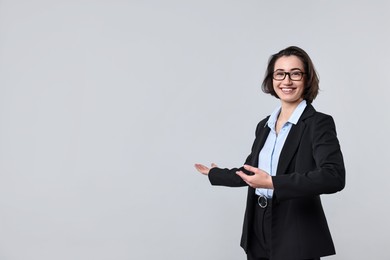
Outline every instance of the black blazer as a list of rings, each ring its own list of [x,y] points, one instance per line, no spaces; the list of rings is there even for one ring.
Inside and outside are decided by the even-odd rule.
[[[286,140],[280,156],[276,176],[272,177],[274,189],[272,213],[271,260],[291,260],[312,258],[335,254],[335,250],[321,203],[320,194],[327,194],[334,193],[343,189],[345,185],[345,171],[343,159],[336,133],[335,124],[331,116],[316,112],[312,105],[308,104],[296,125],[293,125]],[[212,185],[218,185],[234,187],[247,186],[247,184],[235,173],[239,168],[230,169],[212,168],[209,173],[209,179]],[[254,208],[257,202],[254,188],[248,187],[247,201],[241,241],[241,245],[247,253],[252,228]],[[244,163],[257,167],[259,153],[263,146],[270,130],[267,126],[268,116],[258,124],[256,130],[256,137],[250,154]]]

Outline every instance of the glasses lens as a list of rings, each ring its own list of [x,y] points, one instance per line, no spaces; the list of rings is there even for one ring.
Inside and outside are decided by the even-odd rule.
[[[283,80],[285,77],[285,72],[281,71],[276,71],[275,73],[274,71],[273,78],[276,80]]]
[[[292,71],[290,74],[291,81],[292,80],[300,80],[302,77],[303,73],[299,71]]]

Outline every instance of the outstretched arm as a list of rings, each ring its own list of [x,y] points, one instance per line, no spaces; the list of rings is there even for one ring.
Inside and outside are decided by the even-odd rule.
[[[197,171],[204,175],[207,175],[212,185],[222,186],[235,187],[240,187],[248,185],[235,173],[238,171],[247,171],[243,168],[239,168],[241,169],[236,168],[230,169],[225,168],[225,169],[218,168],[216,164],[212,163],[210,168],[202,164],[196,164],[194,165]]]
[[[249,175],[253,175],[253,173],[243,167],[239,168],[234,168],[230,169],[226,168],[223,169],[218,167],[214,164],[211,164],[211,168],[201,164],[195,164],[195,168],[201,173],[208,176],[210,181],[212,185],[216,185],[234,187],[240,187],[249,185],[249,182],[247,182],[241,177],[244,175],[239,175],[235,172],[239,171],[243,174]],[[267,129],[263,132],[264,126],[268,119],[268,117],[258,123],[256,130],[256,138],[252,146],[251,152],[247,158],[246,157],[245,165],[253,164],[253,156],[258,156],[258,150],[255,148],[258,148],[259,144],[265,135],[266,136],[268,133]],[[258,138],[260,133],[260,140]]]

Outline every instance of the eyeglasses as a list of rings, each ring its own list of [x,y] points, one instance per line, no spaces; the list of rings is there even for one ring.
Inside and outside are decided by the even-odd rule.
[[[295,81],[300,81],[305,73],[299,70],[294,70],[296,71],[287,72],[278,70],[274,72],[273,73],[273,79],[278,81],[282,81],[285,79],[286,75],[288,75],[290,80]]]

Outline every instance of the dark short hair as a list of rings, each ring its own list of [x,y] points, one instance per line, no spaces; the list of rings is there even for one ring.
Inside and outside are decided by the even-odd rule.
[[[291,46],[284,49],[273,55],[269,59],[268,64],[264,79],[262,84],[262,88],[263,92],[268,93],[278,98],[279,98],[274,90],[273,85],[273,77],[274,67],[276,62],[280,57],[285,56],[297,56],[302,62],[304,66],[305,74],[305,89],[303,93],[303,97],[309,104],[315,99],[319,91],[319,78],[316,71],[313,63],[309,56],[305,51],[298,47],[294,46]]]

